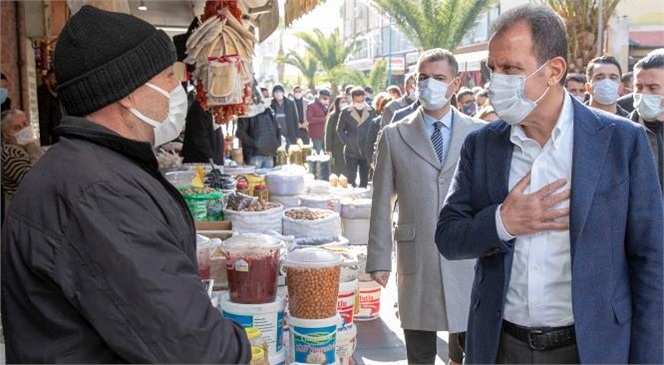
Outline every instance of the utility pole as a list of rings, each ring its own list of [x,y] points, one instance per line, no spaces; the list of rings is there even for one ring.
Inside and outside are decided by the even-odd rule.
[[[599,16],[598,23],[597,48],[597,57],[601,57],[603,55],[604,43],[604,17],[603,0],[598,0],[598,12]]]

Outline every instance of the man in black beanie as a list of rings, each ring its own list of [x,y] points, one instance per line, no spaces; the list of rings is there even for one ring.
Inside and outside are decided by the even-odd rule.
[[[66,23],[58,39],[54,62],[59,95],[68,115],[56,129],[61,139],[25,177],[16,194],[2,232],[2,316],[7,363],[249,363],[250,345],[242,326],[222,317],[212,305],[201,281],[197,267],[195,230],[192,218],[179,192],[160,175],[152,148],[177,136],[182,127],[187,105],[186,95],[172,71],[176,49],[164,32],[135,17],[85,6]]]

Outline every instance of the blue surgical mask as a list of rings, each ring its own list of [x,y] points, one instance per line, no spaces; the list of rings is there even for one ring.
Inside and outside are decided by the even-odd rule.
[[[528,76],[522,75],[510,75],[491,73],[491,81],[489,89],[489,100],[496,113],[502,120],[511,125],[515,125],[519,124],[537,107],[537,103],[545,96],[549,89],[549,86],[540,97],[536,101],[531,100],[525,96],[525,82],[533,75],[541,70],[548,62],[542,65],[535,71]]]
[[[475,103],[471,103],[467,104],[464,104],[462,107],[462,112],[467,115],[472,116],[476,113],[476,110],[477,108]]]
[[[6,88],[0,88],[0,103],[4,103],[7,100],[8,96],[8,89]]]

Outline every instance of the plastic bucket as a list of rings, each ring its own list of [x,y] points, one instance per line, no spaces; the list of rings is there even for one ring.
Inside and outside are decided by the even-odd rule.
[[[358,290],[358,280],[356,279],[348,282],[341,282],[339,285],[339,291],[337,305],[337,310],[343,321],[342,328],[352,326],[354,314],[355,300]]]
[[[337,352],[337,358],[340,365],[351,365],[353,361],[352,360],[352,356],[355,350],[357,342],[356,339],[357,333],[357,329],[355,325],[351,325],[351,326],[338,330],[337,335],[337,344],[336,348]]]
[[[268,344],[269,353],[269,357],[277,356],[282,349],[283,345],[283,328],[285,301],[282,297],[278,296],[274,302],[265,304],[239,304],[231,302],[227,293],[224,293],[220,298],[219,307],[223,316],[236,322],[246,328],[255,327],[261,330],[262,335]]]
[[[367,245],[369,237],[370,219],[353,219],[341,218],[342,226],[342,235],[348,239],[351,245]]]
[[[269,361],[270,365],[281,365],[285,364],[286,358],[286,352],[282,350],[273,356],[269,356]]]
[[[342,318],[337,314],[333,317],[322,319],[301,319],[289,316],[287,319],[290,329],[290,339],[291,361],[294,362],[316,364],[336,364],[337,331]]]
[[[376,282],[374,280],[365,282],[361,281],[359,284],[359,294],[360,298],[359,303],[359,312],[355,314],[354,321],[368,321],[377,319],[380,315],[380,296],[382,287]]]

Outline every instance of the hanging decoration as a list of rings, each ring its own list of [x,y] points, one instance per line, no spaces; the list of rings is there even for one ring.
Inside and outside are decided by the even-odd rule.
[[[201,19],[202,23],[186,42],[187,56],[184,62],[194,66],[192,77],[197,93],[197,99],[203,109],[209,109],[214,119],[217,124],[227,124],[233,117],[246,115],[247,103],[251,104],[251,86],[253,82],[253,73],[251,62],[256,41],[255,35],[244,26],[242,18],[242,12],[238,5],[237,0],[207,0]]]

